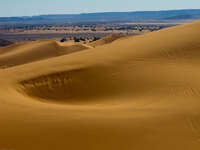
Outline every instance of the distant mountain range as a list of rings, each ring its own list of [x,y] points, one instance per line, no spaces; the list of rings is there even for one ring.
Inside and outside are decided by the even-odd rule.
[[[26,17],[0,17],[0,23],[52,23],[75,23],[96,22],[126,22],[147,21],[165,21],[172,20],[170,21],[183,20],[191,20],[200,19],[200,9],[187,9],[183,10],[176,10],[156,11],[145,11],[125,12],[113,12],[93,13],[73,14],[69,14],[49,15],[45,15]]]

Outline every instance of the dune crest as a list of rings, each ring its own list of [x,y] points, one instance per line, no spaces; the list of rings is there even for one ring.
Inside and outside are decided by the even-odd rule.
[[[112,35],[105,37],[99,40],[93,42],[89,44],[90,46],[95,47],[100,46],[114,42],[114,41],[119,39],[123,37],[125,37],[118,34],[112,34]]]

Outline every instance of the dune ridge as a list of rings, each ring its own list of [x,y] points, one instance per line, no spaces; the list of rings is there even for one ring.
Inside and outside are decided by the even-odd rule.
[[[99,40],[93,42],[89,44],[90,46],[95,47],[100,46],[114,42],[114,41],[119,39],[123,37],[124,37],[124,36],[117,34],[112,34],[112,35],[105,37]]]
[[[40,41],[19,44],[15,44],[7,47],[1,48],[0,49],[0,61],[1,67],[7,67],[25,64],[28,63],[44,59],[55,57],[68,54],[82,50],[87,49],[89,48],[81,44],[73,44],[65,46],[63,46],[59,43],[55,41],[51,40],[42,40]]]
[[[191,23],[137,36],[124,38],[103,46],[99,46],[91,50],[82,51],[68,55],[64,55],[0,70],[0,127],[1,131],[0,138],[0,146],[7,147],[24,150],[28,149],[33,150],[37,149],[42,150],[66,149],[100,150],[104,149],[127,150],[167,150],[171,149],[182,150],[199,150],[200,146],[199,140],[200,134],[200,100],[200,73],[199,69],[200,59],[200,21],[196,21]]]

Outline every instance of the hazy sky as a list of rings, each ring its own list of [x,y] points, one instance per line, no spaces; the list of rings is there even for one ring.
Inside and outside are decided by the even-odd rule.
[[[43,14],[58,14],[79,13],[96,12],[100,12],[125,11],[149,10],[155,10],[178,9],[195,9],[200,8],[200,0],[0,0],[0,16],[29,16]]]

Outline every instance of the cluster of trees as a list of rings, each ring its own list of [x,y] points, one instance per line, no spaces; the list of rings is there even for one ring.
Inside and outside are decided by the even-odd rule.
[[[81,42],[90,41],[91,42],[96,41],[100,39],[101,38],[95,36],[91,38],[86,37],[88,38],[82,37],[73,37],[74,42]],[[66,42],[68,39],[65,37],[64,37],[59,41],[62,42]]]

